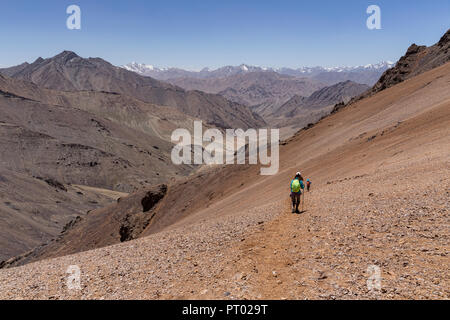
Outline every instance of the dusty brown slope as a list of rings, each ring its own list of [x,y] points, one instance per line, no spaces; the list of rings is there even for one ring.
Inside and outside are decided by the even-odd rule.
[[[1,297],[60,298],[172,298],[176,297],[233,298],[450,298],[447,265],[449,240],[448,215],[450,112],[450,64],[446,64],[358,102],[321,121],[311,129],[302,131],[281,148],[281,170],[276,176],[260,177],[254,167],[248,169],[244,187],[240,190],[238,180],[215,182],[221,187],[233,187],[234,193],[211,203],[209,207],[184,217],[157,234],[106,248],[0,271]],[[287,186],[292,174],[299,169],[314,182],[312,193],[307,195],[307,211],[300,215],[291,215],[288,210]],[[65,272],[69,264],[78,264],[82,272],[82,290],[68,290],[65,284]],[[367,267],[375,264],[382,269],[382,289],[372,293],[367,288]]]
[[[171,143],[154,135],[144,134],[143,132],[82,110],[60,105],[52,105],[2,92],[0,92],[0,120],[3,124],[2,145],[4,151],[2,155],[3,167],[35,176],[49,175],[65,183],[83,184],[131,192],[135,186],[139,186],[141,178],[148,176],[144,173],[152,170],[154,177],[147,177],[152,183],[160,181],[156,173],[180,172],[187,168],[172,165],[170,159]]]
[[[45,243],[59,234],[65,225],[77,216],[82,215],[90,210],[108,205],[113,199],[100,193],[87,190],[81,190],[77,187],[66,185],[58,185],[55,180],[45,177],[39,178],[2,168],[0,172],[0,227],[1,231],[0,236],[0,261],[13,257]],[[0,124],[0,128],[5,125]]]
[[[191,117],[181,112],[177,109],[173,107],[165,107],[143,102],[128,95],[108,92],[88,91],[60,91],[42,88],[31,82],[5,77],[0,74],[0,91],[6,94],[14,95],[51,105],[70,107],[87,111],[106,119],[114,121],[122,126],[127,126],[153,136],[169,141],[172,131],[177,128],[193,128],[193,121],[201,119]]]
[[[103,91],[123,94],[155,105],[175,107],[185,114],[202,119],[213,125],[224,128],[239,128],[259,127],[264,125],[264,121],[246,107],[229,101],[221,96],[195,91],[186,91],[179,87],[147,77],[141,76],[133,72],[114,66],[99,58],[91,58],[85,59],[80,57],[73,52],[65,51],[56,56],[48,59],[39,58],[34,62],[23,67],[16,67],[0,70],[0,72],[14,78],[32,82],[42,87],[63,91]]]
[[[45,243],[60,233],[66,223],[92,209],[105,206],[113,200],[103,193],[99,193],[94,189],[80,190],[67,184],[74,184],[130,192],[144,185],[157,184],[177,175],[188,175],[194,168],[187,166],[174,166],[170,160],[171,144],[168,140],[169,131],[181,124],[192,124],[193,119],[183,115],[171,108],[152,106],[133,99],[110,94],[93,92],[67,93],[42,89],[33,84],[0,76],[0,136],[1,154],[0,181],[2,192],[0,204],[0,228],[2,235],[0,245],[0,261],[22,253]],[[127,122],[121,121],[121,117],[127,118]]]
[[[207,208],[214,203],[235,192],[236,184],[239,190],[243,189],[247,183],[242,181],[256,177],[256,172],[245,166],[235,168],[221,167],[210,168],[201,173],[194,176],[172,180],[168,188],[163,192],[157,191],[165,185],[152,188],[144,188],[128,197],[121,198],[117,203],[92,211],[74,220],[73,224],[55,240],[28,252],[22,256],[17,256],[4,264],[8,267],[25,264],[34,261],[66,255],[114,244],[159,232],[194,213]],[[149,209],[143,206],[144,199],[150,194],[161,194],[161,198]],[[216,182],[226,179],[227,183],[217,190]],[[128,234],[124,237],[124,232]]]

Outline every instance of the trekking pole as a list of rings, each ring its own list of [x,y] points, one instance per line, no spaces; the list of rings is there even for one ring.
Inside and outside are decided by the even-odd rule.
[[[305,189],[303,189],[303,194],[302,209],[302,213],[304,211],[304,207],[305,197]]]

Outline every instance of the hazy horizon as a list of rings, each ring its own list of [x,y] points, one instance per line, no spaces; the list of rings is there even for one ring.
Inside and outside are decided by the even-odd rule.
[[[238,64],[233,65],[229,64],[216,66],[205,66],[197,69],[178,67],[180,66],[162,66],[143,61],[130,61],[124,64],[118,65],[114,65],[119,67],[134,63],[144,65],[150,65],[155,68],[164,69],[174,68],[194,72],[199,72],[203,70],[203,69],[216,70],[221,68],[230,66],[237,67],[245,65],[246,66],[257,67],[262,68],[273,69],[290,68],[288,69],[311,68],[320,67],[324,68],[355,67],[362,67],[369,64],[374,65],[381,63],[394,63],[397,61],[384,60],[379,61],[375,61],[364,65],[302,65],[287,67],[285,66],[277,67],[265,65],[258,65],[250,63],[243,62]],[[38,56],[34,59],[27,61],[22,61],[21,63],[12,65],[6,65],[0,64],[0,67],[7,68],[16,66],[23,63],[27,63],[31,64],[39,58],[47,59],[55,56],[65,51],[71,51],[69,50],[63,50],[51,56],[46,57]],[[72,51],[76,54],[83,58],[100,58],[104,59],[103,57],[83,56],[79,55],[76,51]]]

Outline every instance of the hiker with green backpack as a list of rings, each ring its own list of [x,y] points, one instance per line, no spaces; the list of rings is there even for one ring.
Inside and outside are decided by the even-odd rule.
[[[302,193],[302,189],[304,189],[303,177],[302,176],[300,172],[297,172],[295,178],[290,182],[291,194],[290,194],[292,201],[292,213],[300,213],[298,209],[300,202],[300,198]]]

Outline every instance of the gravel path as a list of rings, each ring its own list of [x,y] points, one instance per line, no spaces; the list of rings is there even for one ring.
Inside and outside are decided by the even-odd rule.
[[[139,299],[158,298],[178,290],[189,290],[189,280],[180,288],[174,288],[173,281],[195,277],[200,280],[204,278],[210,280],[216,276],[210,265],[225,259],[222,249],[228,247],[247,232],[272,218],[282,210],[278,204],[271,204],[237,216],[230,216],[219,219],[213,219],[207,222],[153,235],[133,241],[69,256],[39,262],[16,268],[0,270],[0,299],[7,299],[123,299]],[[67,268],[72,265],[78,265],[81,271],[81,290],[69,290],[66,284],[68,275]]]

